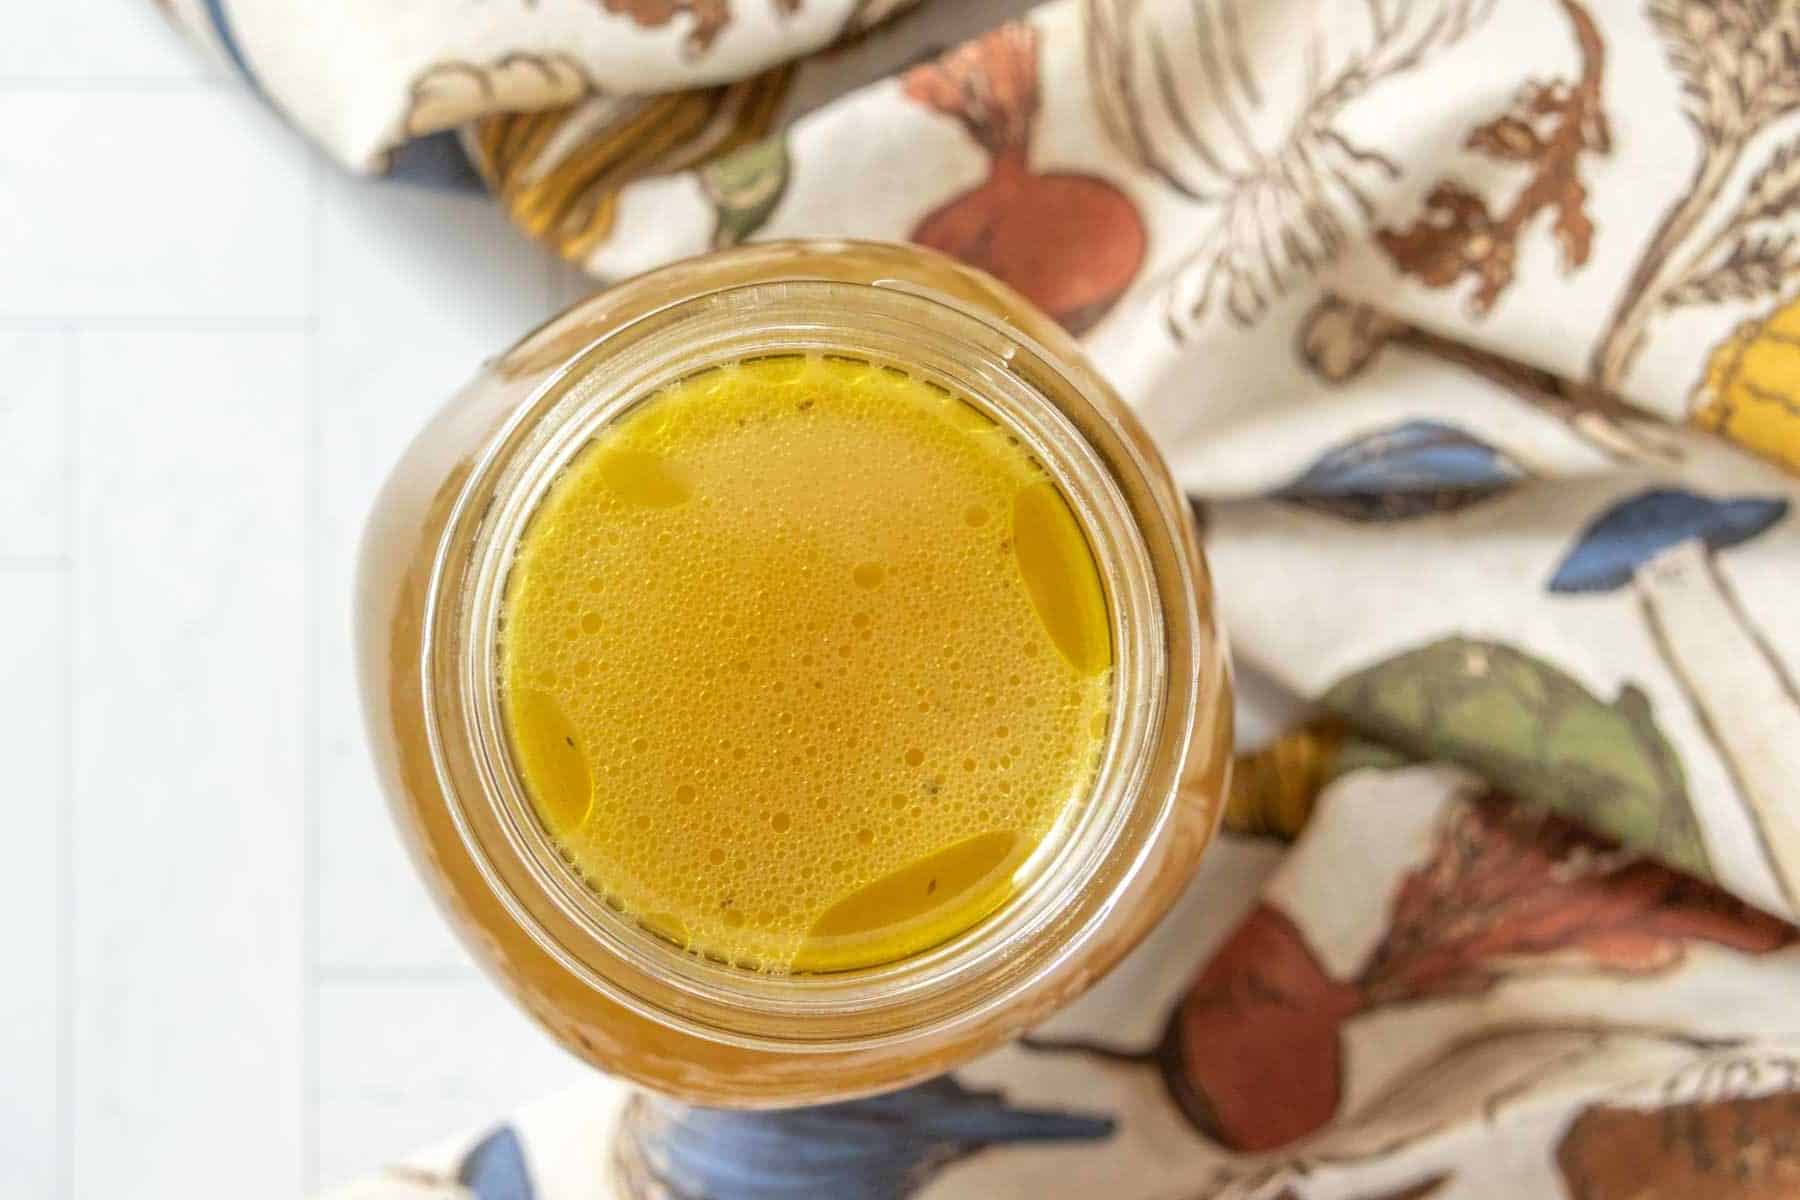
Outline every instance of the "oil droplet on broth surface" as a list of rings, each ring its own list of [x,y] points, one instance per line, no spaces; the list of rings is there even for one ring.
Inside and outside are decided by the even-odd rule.
[[[672,507],[684,503],[692,493],[692,488],[673,465],[657,455],[627,448],[612,448],[601,453],[596,466],[608,489],[625,503],[656,508]]]
[[[784,355],[726,365],[648,398],[605,429],[569,464],[528,524],[508,583],[501,648],[504,709],[520,772],[543,825],[598,893],[653,934],[699,955],[764,971],[837,970],[892,961],[956,935],[1007,902],[1018,869],[1089,786],[1111,703],[1109,628],[1097,571],[1072,511],[1028,452],[970,404],[907,375],[853,360]]]
[[[1009,893],[1021,835],[1002,831],[978,835],[910,864],[867,885],[828,908],[811,927],[793,963],[797,969],[818,971],[860,965],[869,940],[934,944],[978,921],[1003,903]]]
[[[1020,571],[1040,620],[1062,656],[1083,675],[1092,675],[1111,666],[1111,647],[1104,596],[1098,577],[1091,568],[1092,557],[1083,534],[1067,504],[1054,485],[1046,481],[1023,488],[1013,500],[1013,548]]]
[[[541,690],[529,689],[516,692],[511,698],[513,739],[522,771],[531,786],[533,796],[554,832],[571,832],[582,827],[591,809],[593,788],[586,759],[580,749],[575,728],[564,715],[556,700]]]

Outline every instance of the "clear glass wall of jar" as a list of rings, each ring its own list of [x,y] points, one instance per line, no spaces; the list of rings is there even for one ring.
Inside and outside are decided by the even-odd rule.
[[[551,321],[494,361],[423,430],[395,468],[368,523],[358,579],[359,668],[373,756],[416,864],[448,918],[482,965],[554,1038],[595,1066],[692,1102],[746,1107],[814,1103],[897,1087],[948,1069],[1018,1034],[1082,992],[1136,943],[1174,899],[1217,829],[1231,741],[1228,668],[1189,508],[1144,432],[1063,331],[998,282],[917,248],[859,243],[770,243],[679,263],[606,290]],[[689,955],[606,907],[562,859],[532,816],[499,723],[495,644],[500,597],[513,549],[543,488],[601,424],[664,384],[725,360],[798,350],[849,355],[899,366],[970,397],[1022,439],[1054,475],[1081,520],[1105,582],[1115,650],[1115,712],[1095,786],[1016,894],[995,914],[941,945],[891,964],[830,974],[763,975]]]

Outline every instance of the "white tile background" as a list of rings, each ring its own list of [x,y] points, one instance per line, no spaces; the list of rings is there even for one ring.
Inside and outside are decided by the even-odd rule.
[[[340,176],[233,81],[177,41],[142,0],[61,0],[10,26],[0,51],[0,619],[0,722],[11,786],[11,850],[0,883],[8,981],[0,989],[0,1177],[6,1197],[232,1197],[297,1195],[345,1179],[411,1147],[475,1126],[583,1074],[484,983],[440,924],[406,865],[366,765],[350,671],[347,600],[354,539],[380,476],[425,415],[488,355],[583,291],[579,278],[518,238],[489,203]]]

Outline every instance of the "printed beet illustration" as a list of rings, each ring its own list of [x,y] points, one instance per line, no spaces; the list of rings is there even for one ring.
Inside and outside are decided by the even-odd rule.
[[[1492,791],[1449,802],[1441,815],[1428,855],[1399,878],[1390,896],[1384,933],[1352,973],[1337,976],[1325,965],[1299,921],[1275,903],[1255,907],[1185,991],[1155,1049],[1137,1052],[1083,1042],[1027,1041],[1029,1050],[1089,1055],[1117,1070],[1159,1072],[1168,1097],[1201,1132],[1231,1151],[1252,1155],[1286,1148],[1337,1120],[1347,1087],[1346,1024],[1395,1006],[1481,995],[1500,982],[1543,972],[1641,976],[1679,966],[1690,943],[1703,942],[1747,954],[1766,953],[1791,943],[1795,929],[1713,887],[1595,836],[1571,820],[1525,807]],[[1458,1070],[1456,1045],[1396,1086],[1428,1088],[1430,1072]],[[1584,1040],[1586,1027],[1561,1031]]]
[[[1549,583],[1554,593],[1605,593],[1629,586],[1636,592],[1660,653],[1702,717],[1702,723],[1736,780],[1790,907],[1800,912],[1800,810],[1793,802],[1792,781],[1800,776],[1800,704],[1793,682],[1716,567],[1715,553],[1753,539],[1787,516],[1789,502],[1779,497],[1708,498],[1680,489],[1653,489],[1616,504],[1585,529]]]
[[[1274,1150],[1320,1128],[1336,1114],[1345,1087],[1341,1026],[1359,1014],[1398,1004],[1481,993],[1503,978],[1531,971],[1533,960],[1584,961],[1588,969],[1641,974],[1675,966],[1692,940],[1752,953],[1768,952],[1793,939],[1791,928],[1700,882],[1627,854],[1563,818],[1534,814],[1493,792],[1449,810],[1429,859],[1404,876],[1391,902],[1387,932],[1353,977],[1337,979],[1324,968],[1293,919],[1269,904],[1259,906],[1196,979],[1174,1016],[1159,1055],[1172,1095],[1197,1126],[1234,1151]]]
[[[906,74],[903,91],[910,98],[958,120],[990,158],[989,174],[982,183],[926,215],[913,229],[910,239],[982,268],[1019,291],[1076,335],[1093,327],[1114,305],[1140,270],[1146,251],[1146,225],[1132,201],[1113,184],[1092,174],[1060,171],[1037,172],[1029,161],[1030,138],[1039,112],[1038,35],[1029,25],[1014,22]]]

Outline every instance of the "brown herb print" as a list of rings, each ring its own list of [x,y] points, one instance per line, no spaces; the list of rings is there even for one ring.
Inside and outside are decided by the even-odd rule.
[[[1719,221],[1720,198],[1757,136],[1778,120],[1800,109],[1800,5],[1780,0],[1651,0],[1647,14],[1665,43],[1669,63],[1681,83],[1686,111],[1700,142],[1700,156],[1688,189],[1664,214],[1628,280],[1590,360],[1590,379],[1608,392],[1620,390],[1657,316],[1681,306],[1774,297],[1800,263],[1792,242],[1775,227],[1800,197],[1800,143],[1791,142],[1773,152],[1755,171],[1736,209]]]
[[[1319,377],[1334,384],[1346,383],[1373,366],[1389,346],[1453,364],[1495,384],[1561,422],[1605,456],[1620,461],[1672,461],[1679,457],[1679,444],[1662,423],[1613,396],[1585,384],[1405,322],[1368,305],[1328,293],[1311,308],[1298,326],[1296,345],[1300,360]]]
[[[1278,103],[1246,50],[1239,0],[1196,0],[1190,5],[1144,5],[1134,0],[1085,0],[1089,76],[1105,131],[1122,153],[1205,212],[1194,248],[1175,266],[1165,302],[1171,332],[1180,339],[1217,312],[1239,325],[1254,324],[1273,302],[1332,260],[1374,218],[1376,190],[1399,176],[1397,165],[1377,148],[1360,145],[1344,132],[1343,117],[1367,94],[1460,41],[1490,13],[1493,0],[1432,0],[1323,7],[1318,31],[1294,30],[1295,53],[1304,56],[1304,85],[1291,113],[1270,113]],[[1329,43],[1324,28],[1337,29],[1355,19],[1367,31],[1355,45]]]
[[[667,25],[679,15],[692,16],[692,24],[685,44],[690,52],[702,52],[709,48],[717,36],[730,21],[731,14],[726,0],[599,0],[607,12],[628,17],[641,28],[659,28]]]
[[[1031,25],[1013,22],[905,75],[902,89],[909,98],[957,120],[989,157],[989,175],[982,183],[925,215],[912,230],[911,240],[979,266],[1021,293],[1077,335],[1092,327],[1114,305],[1140,269],[1147,245],[1144,221],[1132,201],[1111,182],[1086,172],[1038,172],[1030,166],[1030,139],[1039,112],[1038,35]]]
[[[719,34],[733,20],[729,0],[598,0],[607,12],[628,17],[641,28],[661,28],[681,16],[691,16],[692,22],[686,40],[686,49],[691,53],[701,53],[709,49]],[[776,9],[783,13],[793,13],[800,9],[803,0],[772,0]]]
[[[1564,271],[1573,271],[1588,262],[1594,229],[1585,207],[1587,192],[1579,174],[1582,154],[1610,152],[1610,135],[1601,102],[1605,47],[1596,24],[1577,0],[1558,0],[1571,25],[1582,60],[1578,81],[1527,82],[1516,95],[1508,111],[1471,131],[1464,146],[1487,158],[1528,168],[1531,176],[1501,213],[1491,213],[1485,200],[1453,179],[1439,182],[1426,198],[1424,213],[1407,230],[1380,229],[1376,239],[1398,269],[1435,289],[1450,286],[1467,276],[1478,281],[1469,303],[1477,315],[1488,312],[1513,281],[1519,240],[1539,215],[1549,212]]]

